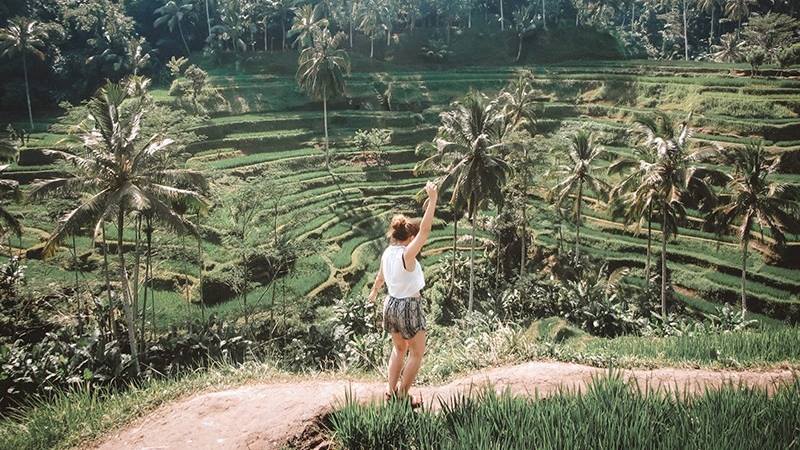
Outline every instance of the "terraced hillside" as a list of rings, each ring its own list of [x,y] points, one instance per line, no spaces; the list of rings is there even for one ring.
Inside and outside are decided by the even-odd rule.
[[[269,216],[282,236],[312,242],[313,247],[278,284],[278,301],[295,305],[299,298],[322,299],[353,292],[362,293],[376,270],[388,216],[396,212],[419,213],[413,198],[426,180],[414,176],[415,146],[434,137],[440,111],[471,88],[494,93],[514,77],[516,68],[418,72],[356,73],[348,81],[348,97],[333,104],[330,116],[334,178],[325,169],[321,148],[322,128],[320,108],[297,90],[293,77],[254,73],[212,77],[229,103],[195,131],[207,138],[189,147],[188,166],[207,172],[220,189],[222,204],[254,175],[269,174],[273,191],[281,196]],[[631,118],[658,109],[681,117],[694,110],[695,138],[728,146],[742,145],[752,137],[760,137],[771,152],[799,152],[800,144],[800,78],[756,79],[740,76],[734,67],[715,65],[670,65],[653,62],[611,62],[591,64],[533,67],[542,96],[540,128],[553,143],[577,129],[592,129],[606,146],[601,165],[632,151]],[[733,238],[722,239],[703,229],[699,212],[695,212],[670,247],[669,258],[679,297],[696,309],[709,310],[715,302],[736,300],[739,283],[740,254]],[[800,269],[789,267],[798,263],[799,237],[793,236],[780,266],[763,252],[750,259],[748,288],[754,310],[769,315],[800,319]],[[163,325],[193,313],[198,295],[183,288],[198,285],[199,269],[188,248],[197,245],[168,235],[161,235],[156,303]],[[624,227],[600,207],[587,209],[584,250],[617,265],[643,267],[646,237]],[[204,221],[205,273],[210,277],[235,264],[236,251],[224,237],[229,210],[216,206]],[[56,145],[56,134],[36,134],[10,175],[24,183],[60,172],[59,167],[37,157],[36,148]],[[384,128],[394,130],[382,164],[371,164],[348,141],[357,129]],[[64,201],[37,212],[16,208],[28,218],[23,240],[11,244],[22,252],[44,239]],[[441,214],[423,258],[425,266],[436,265],[442,253],[451,247],[452,224]],[[49,263],[31,258],[29,272],[48,281],[73,281],[67,253]],[[267,311],[276,297],[265,279],[248,294],[251,301]],[[539,244],[557,246],[557,234],[552,225],[532,220]],[[211,310],[223,315],[238,314],[238,301],[207,297]],[[781,177],[787,183],[800,184],[800,159],[788,158]],[[543,179],[539,194],[529,199],[534,206],[547,208],[542,198],[547,187]],[[88,238],[76,239],[80,255],[93,245]],[[94,279],[93,264],[85,263],[80,276]],[[157,100],[170,101],[165,91],[156,92]],[[467,225],[458,226],[463,237],[472,232]],[[565,224],[564,235],[572,236]]]

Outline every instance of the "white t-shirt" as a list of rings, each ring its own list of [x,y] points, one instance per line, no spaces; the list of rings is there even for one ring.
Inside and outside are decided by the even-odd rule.
[[[383,253],[381,259],[383,274],[389,295],[396,298],[407,298],[417,296],[425,285],[424,275],[422,269],[421,264],[417,261],[413,270],[409,271],[404,268],[403,255],[406,247],[398,245],[390,245]]]

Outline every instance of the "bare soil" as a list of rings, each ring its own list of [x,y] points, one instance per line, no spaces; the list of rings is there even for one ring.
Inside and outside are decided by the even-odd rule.
[[[381,400],[386,389],[385,384],[374,382],[306,381],[248,385],[224,391],[201,393],[162,407],[110,436],[92,449],[277,449],[290,442],[305,448],[327,448],[327,443],[319,430],[320,418],[325,417],[343,401],[347,393],[364,402]],[[421,394],[427,406],[436,409],[440,400],[448,400],[452,395],[477,390],[488,384],[498,391],[509,390],[516,395],[547,396],[563,388],[584,390],[593,378],[605,374],[608,370],[575,364],[551,362],[531,362],[523,364],[483,370],[441,386],[422,386],[411,391]],[[671,392],[694,393],[717,388],[726,383],[742,384],[774,391],[780,384],[792,381],[796,375],[788,370],[756,371],[720,371],[668,368],[649,370],[623,370],[621,376],[647,390],[663,389]]]

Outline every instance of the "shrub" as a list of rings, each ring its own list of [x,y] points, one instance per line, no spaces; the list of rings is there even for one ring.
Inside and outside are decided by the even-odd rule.
[[[371,368],[381,366],[384,356],[385,337],[380,325],[380,305],[369,301],[359,296],[349,296],[335,301],[333,308],[333,319],[334,324],[332,340],[339,366],[343,368]]]
[[[369,161],[373,161],[378,165],[386,164],[385,151],[385,146],[389,145],[391,141],[392,131],[388,129],[377,129],[363,130],[359,129],[354,135],[351,140],[353,146],[357,148],[361,154],[362,158],[369,164]]]
[[[430,62],[440,63],[446,61],[453,53],[449,48],[448,44],[443,40],[439,39],[430,39],[421,49],[421,54],[422,58]]]
[[[790,66],[800,64],[800,43],[796,43],[783,49],[777,53],[777,59],[778,65],[782,68],[786,68]]]

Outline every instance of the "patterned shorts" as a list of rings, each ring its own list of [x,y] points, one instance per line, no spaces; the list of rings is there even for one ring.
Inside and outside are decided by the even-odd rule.
[[[388,295],[384,303],[383,314],[383,325],[385,330],[390,333],[399,332],[404,339],[412,339],[420,330],[426,330],[426,322],[422,306],[423,299],[419,298],[396,298]]]

